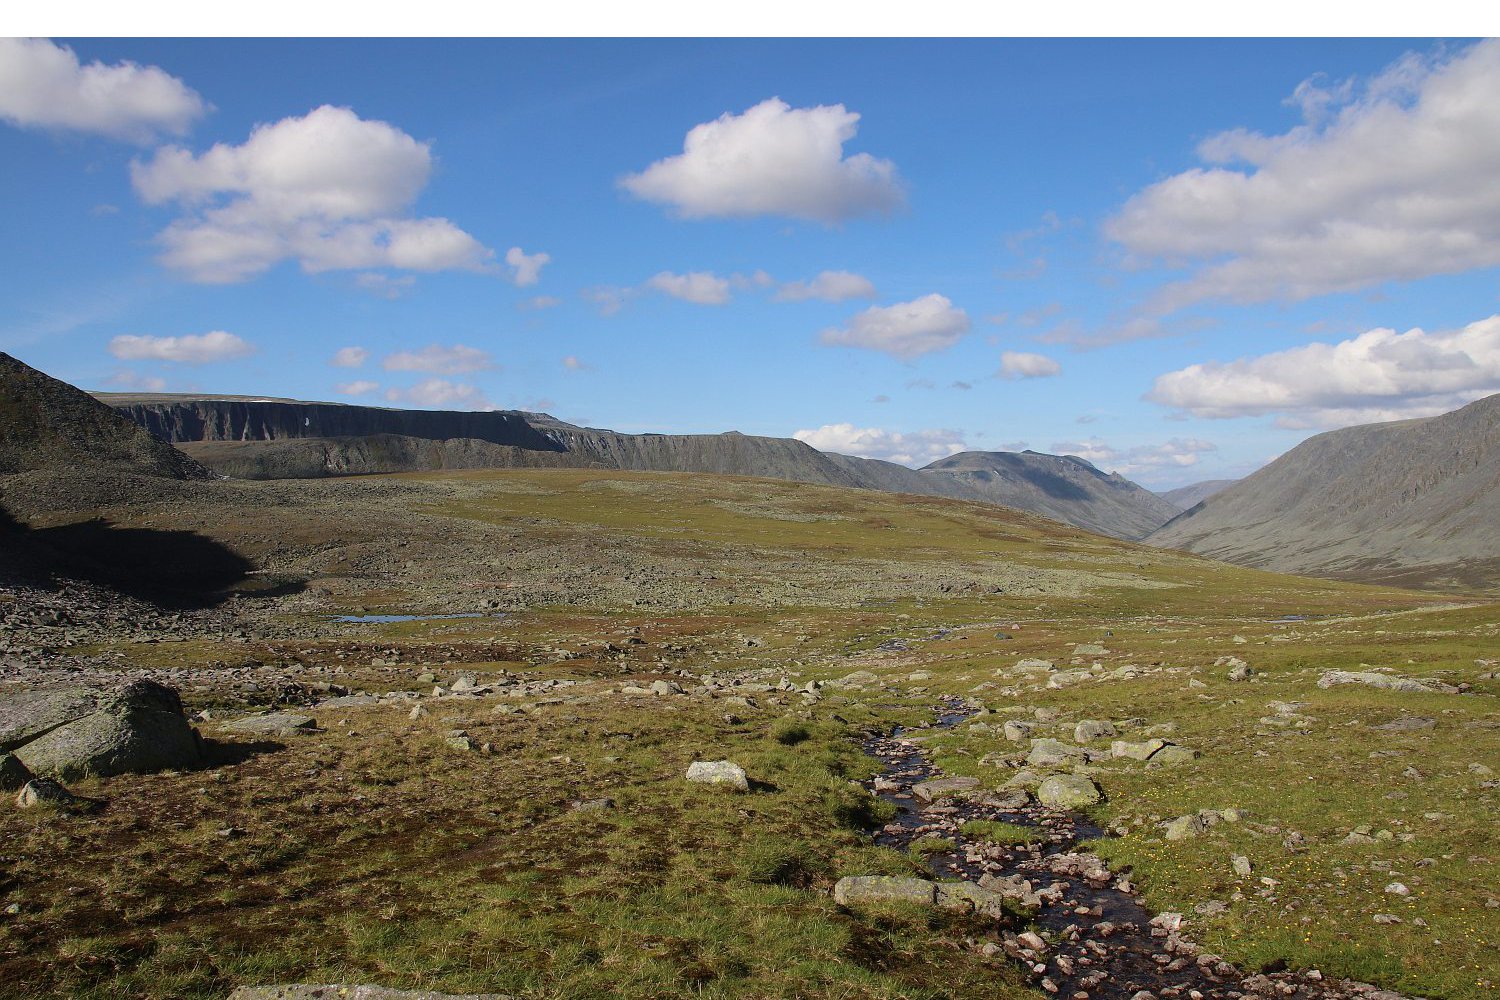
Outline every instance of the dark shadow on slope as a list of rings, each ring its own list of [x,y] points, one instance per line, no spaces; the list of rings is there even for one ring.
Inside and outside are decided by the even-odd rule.
[[[8,514],[0,513],[0,536],[8,556],[0,559],[0,568],[32,578],[69,578],[107,586],[124,595],[165,607],[187,609],[213,607],[237,592],[247,597],[276,596],[299,592],[305,585],[302,581],[263,581],[270,586],[254,590],[243,586],[255,568],[249,560],[217,541],[190,531],[118,527],[101,518],[47,528],[29,529]]]

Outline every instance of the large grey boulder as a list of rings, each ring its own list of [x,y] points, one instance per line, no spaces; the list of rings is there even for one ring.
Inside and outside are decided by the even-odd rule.
[[[64,724],[74,721],[95,710],[104,692],[82,688],[67,688],[42,691],[20,691],[7,694],[0,702],[0,752],[12,751]]]
[[[143,773],[196,766],[204,761],[204,749],[201,738],[184,716],[176,690],[152,681],[140,680],[100,697],[92,712],[57,727],[17,749],[14,754],[33,773],[70,781],[89,776],[105,777],[126,773]]]
[[[239,987],[229,995],[228,1000],[515,1000],[511,995],[494,993],[457,995],[426,991],[397,990],[371,985],[334,984],[328,985],[296,984]]]

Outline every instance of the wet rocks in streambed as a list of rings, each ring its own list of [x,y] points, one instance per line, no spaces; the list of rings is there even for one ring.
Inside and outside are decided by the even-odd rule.
[[[970,777],[952,777],[950,778],[938,778],[916,784],[911,787],[912,794],[920,801],[931,802],[978,789],[980,780]]]

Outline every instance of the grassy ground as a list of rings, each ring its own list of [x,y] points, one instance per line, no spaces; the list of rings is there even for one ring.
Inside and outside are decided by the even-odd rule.
[[[1153,908],[1183,910],[1202,943],[1252,967],[1278,959],[1433,997],[1492,997],[1500,958],[1497,791],[1470,764],[1500,768],[1500,687],[1477,660],[1500,659],[1500,606],[1443,607],[1452,598],[1275,576],[1086,535],[1040,519],[954,502],[747,480],[566,470],[514,471],[300,484],[231,484],[191,510],[116,509],[115,519],[200,529],[304,587],[276,600],[244,601],[245,636],[198,635],[181,642],[96,641],[78,653],[123,653],[122,664],[182,671],[214,662],[276,664],[288,678],[376,691],[430,689],[420,674],[500,670],[579,681],[528,713],[493,716],[492,704],[438,702],[417,722],[396,706],[317,712],[325,732],[239,750],[243,760],[192,773],[112,778],[76,788],[109,803],[94,816],[0,809],[0,903],[21,909],[0,919],[0,980],[12,996],[220,997],[237,983],[320,980],[550,996],[873,997],[1025,994],[1013,972],[962,947],[981,930],[949,916],[842,912],[827,892],[839,875],[916,872],[917,858],[871,847],[857,829],[874,816],[850,782],[872,773],[857,744],[862,729],[923,718],[938,693],[979,698],[993,713],[930,742],[944,768],[998,785],[1013,775],[1003,720],[1053,718],[1033,734],[1071,741],[1075,721],[1110,718],[1127,740],[1158,732],[1203,754],[1174,769],[1127,761],[1094,765],[1108,798],[1097,817],[1126,833],[1096,846],[1119,866],[1130,866]],[[702,697],[647,698],[617,694],[621,683],[750,670],[802,684],[873,670],[881,686],[824,693],[812,706],[796,693],[757,694],[758,709]],[[1364,664],[1473,685],[1473,694],[1413,695],[1315,684],[1322,670]],[[497,598],[508,617],[373,626],[329,624],[341,611],[466,611]],[[684,783],[686,764],[698,758],[738,760],[757,784],[743,797]],[[224,672],[208,669],[188,703],[232,712],[264,703]],[[1026,657],[1128,672],[1057,689],[1012,667]],[[1189,841],[1164,841],[1158,820],[1230,806],[1247,814]],[[456,727],[493,746],[492,754],[450,750],[443,738]],[[1232,683],[1214,660],[1233,654],[1250,662],[1255,679]],[[1393,835],[1361,848],[1339,843],[1361,825]],[[1434,720],[1427,730],[1375,728],[1410,715]],[[580,812],[568,804],[604,796],[615,808]],[[1070,659],[1075,643],[1100,643],[1110,652]],[[1250,859],[1251,877],[1235,877],[1230,854]]]

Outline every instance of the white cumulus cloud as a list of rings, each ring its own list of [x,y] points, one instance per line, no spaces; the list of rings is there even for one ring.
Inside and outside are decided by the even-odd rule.
[[[349,382],[336,384],[335,388],[340,394],[348,396],[360,396],[370,394],[380,388],[380,383],[370,380],[357,380]]]
[[[1160,375],[1145,398],[1202,418],[1225,418],[1275,415],[1283,425],[1295,427],[1332,427],[1442,413],[1500,390],[1500,316],[1492,316],[1455,330],[1430,332],[1417,328],[1401,333],[1385,328],[1373,329],[1337,343],[1315,343],[1226,363],[1211,361]]]
[[[547,253],[525,254],[520,247],[512,247],[506,252],[505,261],[513,270],[513,281],[519,288],[537,284],[543,267],[552,260]]]
[[[1038,378],[1054,376],[1061,374],[1061,365],[1055,360],[1044,355],[1033,353],[1006,351],[1001,354],[1001,367],[998,373],[1000,377],[1010,380]]]
[[[369,357],[370,352],[366,348],[359,346],[349,346],[337,350],[329,363],[338,367],[359,367],[365,364]]]
[[[903,433],[877,428],[859,428],[849,422],[796,431],[792,437],[822,451],[883,460],[913,467],[919,467],[968,449],[962,432],[948,429],[932,429]]]
[[[489,352],[459,344],[448,346],[432,344],[419,350],[396,352],[383,359],[382,366],[386,371],[411,371],[445,375],[460,374],[492,369],[496,366]]]
[[[161,134],[181,135],[209,109],[207,103],[182,81],[159,68],[126,61],[108,66],[96,61],[83,66],[72,49],[43,39],[0,38],[0,118],[18,126],[81,131],[139,143],[148,142]]]
[[[782,285],[775,296],[776,301],[803,301],[814,299],[830,302],[838,302],[858,298],[875,298],[876,288],[868,278],[848,271],[833,271],[825,270],[810,281],[792,281]]]
[[[620,185],[638,198],[672,206],[682,217],[693,218],[774,215],[831,223],[871,213],[887,212],[903,204],[904,196],[893,162],[863,153],[844,156],[843,145],[855,136],[860,116],[840,104],[794,109],[778,98],[770,98],[738,115],[726,112],[716,120],[697,125],[687,133],[682,153],[657,161],[642,172],[621,178]]]
[[[933,293],[912,301],[888,306],[873,306],[854,316],[845,327],[825,330],[820,337],[825,344],[855,347],[884,352],[902,360],[909,360],[953,345],[970,329],[970,322],[965,310],[955,307],[944,295]]]
[[[694,272],[679,274],[663,271],[644,282],[646,287],[685,301],[703,305],[721,305],[727,303],[731,296],[731,280],[706,272]]]
[[[202,364],[242,358],[254,353],[255,347],[235,334],[223,331],[213,331],[203,334],[176,336],[118,335],[109,342],[109,352],[121,360],[149,360],[196,364]]]
[[[386,391],[385,397],[389,402],[407,403],[420,407],[471,410],[492,410],[496,408],[488,401],[479,388],[471,384],[451,382],[440,378],[431,378],[408,388],[391,388]]]
[[[1206,164],[1160,181],[1133,196],[1104,228],[1137,262],[1154,260],[1193,269],[1187,278],[1160,289],[1150,307],[1161,314],[1204,300],[1256,301],[1294,299],[1500,265],[1500,145],[1500,41],[1492,40],[1429,57],[1408,55],[1372,79],[1325,86],[1315,80],[1303,84],[1292,98],[1306,116],[1305,123],[1277,136],[1237,129],[1205,139],[1197,153]]]
[[[493,252],[445,218],[410,218],[404,213],[427,183],[432,163],[429,147],[388,123],[361,119],[351,109],[322,106],[305,115],[257,126],[244,144],[217,144],[199,156],[178,146],[159,149],[150,160],[132,163],[132,180],[139,195],[150,204],[177,203],[184,214],[159,235],[165,265],[200,283],[228,283],[255,277],[284,259],[296,259],[305,272],[376,268],[429,272],[453,269],[484,270],[492,267]]]

